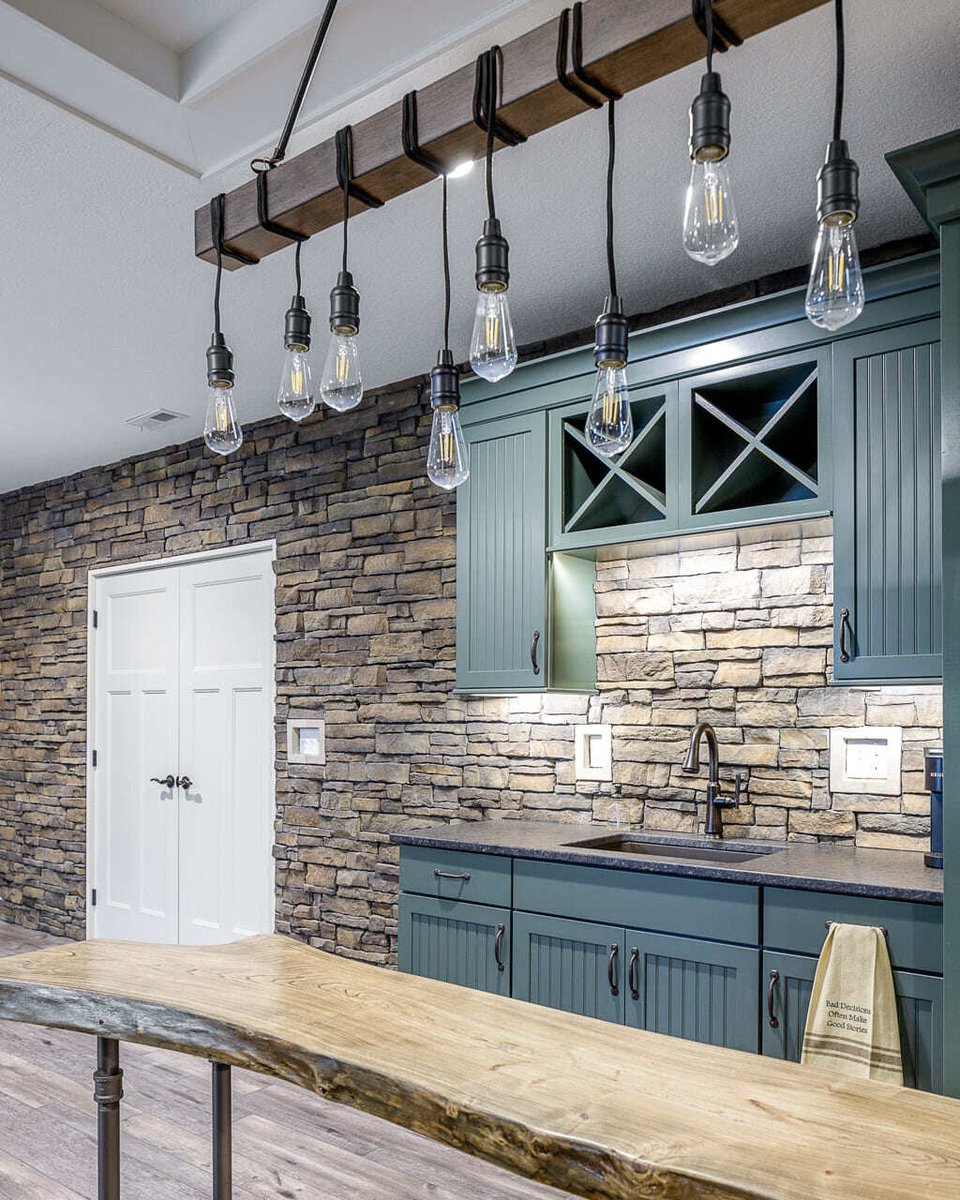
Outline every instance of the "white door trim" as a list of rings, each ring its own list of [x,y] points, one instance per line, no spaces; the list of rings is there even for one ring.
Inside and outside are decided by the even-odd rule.
[[[86,747],[85,791],[86,795],[86,841],[85,894],[86,938],[95,937],[96,908],[92,903],[93,882],[96,878],[93,754],[96,747],[97,731],[95,725],[95,671],[98,630],[93,626],[98,580],[119,575],[179,566],[185,564],[268,552],[274,564],[277,559],[277,545],[274,539],[160,558],[137,561],[93,569],[88,572],[87,634]],[[269,846],[273,847],[276,806],[276,769],[270,772],[270,785],[268,798],[269,832]],[[276,700],[276,649],[274,640],[270,678],[269,707],[274,719],[272,723],[275,730]],[[270,892],[269,911],[275,915],[275,890],[276,864],[271,852],[271,865],[268,873]],[[277,756],[273,748],[272,757]]]

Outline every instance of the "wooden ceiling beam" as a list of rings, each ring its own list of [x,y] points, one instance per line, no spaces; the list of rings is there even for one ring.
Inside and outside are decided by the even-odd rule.
[[[692,18],[690,0],[588,0],[583,9],[583,64],[601,81],[625,93],[704,58],[704,37]],[[509,125],[529,137],[585,111],[582,103],[556,81],[557,20],[552,20],[503,46],[503,105],[499,112]],[[274,168],[269,177],[270,218],[310,236],[340,221],[343,203],[337,182],[335,141],[331,138]],[[471,119],[475,69],[472,63],[417,91],[420,145],[440,161],[453,165],[466,158],[482,157],[485,137]],[[385,202],[434,179],[429,171],[404,157],[401,141],[401,103],[396,103],[353,126],[355,182]],[[264,231],[258,223],[256,184],[254,178],[226,195],[224,211],[225,243],[249,256],[260,259],[291,244],[288,240]],[[744,40],[822,4],[827,0],[715,0],[715,10]],[[195,254],[212,263],[216,261],[207,205],[195,211]],[[223,264],[232,271],[243,264],[226,257]],[[351,212],[363,211],[362,204],[351,201]]]

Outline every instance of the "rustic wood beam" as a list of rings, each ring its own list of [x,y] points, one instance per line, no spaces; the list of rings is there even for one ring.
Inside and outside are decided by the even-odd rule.
[[[625,93],[704,58],[704,37],[692,18],[690,0],[589,0],[583,11],[583,65],[603,82]],[[530,137],[584,111],[584,104],[556,81],[557,20],[552,20],[503,46],[503,117],[511,127]],[[269,178],[270,218],[309,236],[337,223],[343,210],[337,181],[335,141],[331,138],[273,169]],[[475,66],[471,63],[418,91],[419,136],[423,149],[450,166],[468,157],[479,158],[484,151],[484,136],[471,117]],[[404,157],[401,141],[401,106],[399,102],[353,126],[355,180],[368,192],[386,202],[433,179],[429,171]],[[263,230],[258,224],[256,184],[253,179],[226,195],[224,215],[225,242],[245,254],[260,259],[291,244],[288,240]],[[744,40],[822,4],[827,0],[715,0],[715,10]],[[195,253],[206,261],[216,261],[207,206],[195,211]],[[226,257],[223,264],[232,271],[243,264]],[[362,211],[362,203],[351,202],[351,212]]]

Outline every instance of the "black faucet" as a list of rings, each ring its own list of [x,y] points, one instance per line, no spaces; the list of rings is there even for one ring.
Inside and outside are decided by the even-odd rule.
[[[684,773],[695,774],[700,770],[699,752],[701,739],[706,738],[708,749],[708,777],[706,818],[704,833],[709,836],[722,837],[721,808],[726,807],[738,807],[741,788],[741,775],[737,775],[734,796],[727,798],[723,798],[719,781],[718,740],[714,729],[709,723],[699,722],[693,730],[686,758],[682,769]]]

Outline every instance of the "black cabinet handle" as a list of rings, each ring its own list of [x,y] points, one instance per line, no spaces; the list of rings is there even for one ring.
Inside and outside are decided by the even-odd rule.
[[[840,610],[839,639],[840,658],[842,663],[848,663],[850,660],[850,655],[847,646],[847,633],[850,625],[849,621],[850,613],[848,608],[845,607]]]
[[[169,774],[163,778],[157,777],[151,777],[150,781],[161,785],[168,790],[172,790],[177,782],[172,774]]]
[[[539,675],[541,669],[538,660],[538,647],[541,634],[541,630],[535,630],[533,634],[530,649],[530,656],[533,673]]]
[[[496,965],[499,972],[504,972],[505,966],[502,956],[502,950],[505,933],[505,925],[501,922],[497,927],[494,948],[494,953]]]
[[[619,950],[619,945],[615,943],[610,946],[607,965],[607,974],[611,995],[615,996],[619,996],[619,987],[617,979],[617,966]]]
[[[472,878],[470,872],[446,872],[439,869],[435,869],[434,874],[436,878],[461,881],[466,882]]]
[[[640,964],[640,953],[638,947],[632,947],[628,965],[628,985],[632,1000],[637,1001],[640,997],[640,974],[639,970]]]
[[[176,782],[177,786],[182,788],[187,792],[192,786],[192,781],[188,776],[184,775],[177,778]]]
[[[779,1026],[779,1020],[774,1011],[775,995],[776,987],[780,977],[779,971],[774,969],[769,972],[769,982],[767,996],[767,1009],[770,1027],[776,1030]]]

